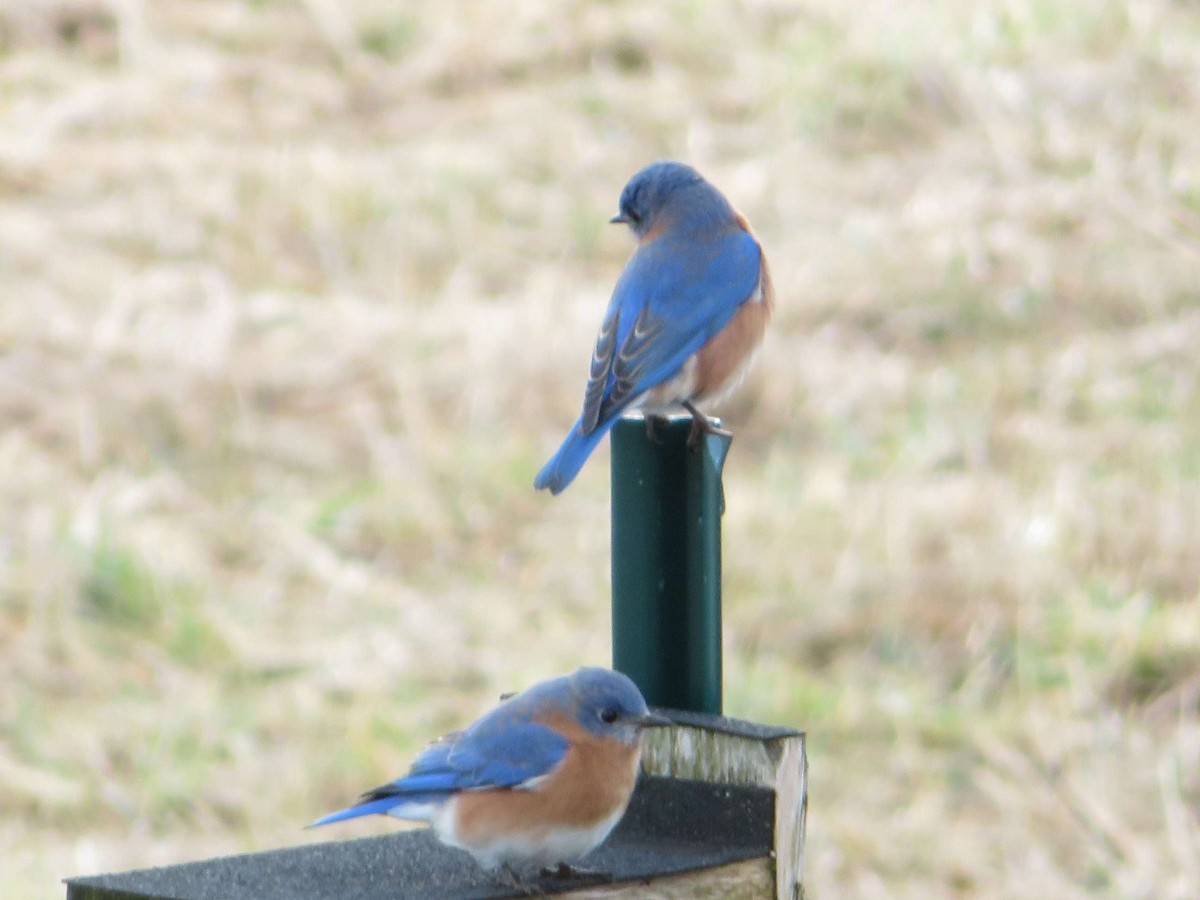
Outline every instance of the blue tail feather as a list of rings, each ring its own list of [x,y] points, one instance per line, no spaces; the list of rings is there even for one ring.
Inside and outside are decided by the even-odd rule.
[[[597,445],[614,423],[617,417],[613,417],[601,423],[589,434],[583,436],[578,419],[558,450],[543,467],[535,478],[534,485],[536,489],[549,489],[554,496],[564,490],[574,479]]]
[[[399,798],[394,796],[374,800],[347,808],[324,816],[309,824],[306,828],[313,828],[366,815],[379,814],[386,814],[388,810],[404,802]]]
[[[450,796],[450,791],[407,794],[395,794],[372,799],[322,817],[309,824],[306,828],[313,828],[364,816],[378,814],[389,814],[397,818],[412,818],[424,821],[425,815],[408,815],[405,810],[415,813],[426,807],[443,802]]]

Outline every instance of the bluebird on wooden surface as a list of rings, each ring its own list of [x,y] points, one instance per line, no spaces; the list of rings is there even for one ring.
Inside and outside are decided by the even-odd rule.
[[[355,805],[316,820],[309,828],[376,813],[429,823],[442,842],[467,851],[486,869],[531,864],[546,866],[578,860],[600,845],[623,816],[631,797],[638,775],[643,730],[670,722],[651,713],[635,684],[622,673],[600,668],[582,668],[572,674],[542,682],[506,700],[464,730],[444,736],[421,753],[405,776],[364,793]]]

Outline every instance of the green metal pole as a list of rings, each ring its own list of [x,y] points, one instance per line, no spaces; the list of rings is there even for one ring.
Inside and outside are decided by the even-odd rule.
[[[693,423],[689,415],[654,420],[653,433],[648,435],[645,418],[631,416],[618,421],[612,432],[612,591],[613,666],[633,679],[650,704],[718,715],[722,710],[720,517],[723,509],[721,471],[732,440],[729,436],[703,433],[693,449],[687,446]]]

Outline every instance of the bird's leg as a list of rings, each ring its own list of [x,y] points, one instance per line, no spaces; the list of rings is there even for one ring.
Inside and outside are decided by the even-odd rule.
[[[509,863],[505,862],[496,872],[496,881],[505,887],[520,891],[527,896],[544,895],[544,893],[534,885],[530,884],[523,879]]]
[[[593,879],[605,882],[612,882],[614,878],[612,873],[575,866],[560,861],[556,866],[543,868],[539,874],[543,877],[558,880],[566,880],[584,878]]]
[[[658,428],[665,422],[663,417],[647,413],[644,417],[646,438],[649,442],[660,446],[663,442],[658,433]]]
[[[731,432],[716,425],[689,400],[685,400],[681,403],[691,415],[693,420],[687,443],[689,449],[694,450],[697,445],[702,434],[713,434],[725,437],[733,437]]]

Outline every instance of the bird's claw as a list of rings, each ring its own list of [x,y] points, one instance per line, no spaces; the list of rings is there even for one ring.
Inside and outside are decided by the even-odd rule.
[[[692,417],[692,424],[687,441],[688,450],[695,450],[698,445],[702,435],[709,434],[732,438],[732,432],[722,428],[704,414],[691,401],[686,401],[682,404]]]
[[[496,873],[496,881],[504,887],[520,891],[527,896],[544,896],[544,892],[535,885],[525,881],[510,864],[504,863]]]
[[[543,868],[539,873],[541,877],[557,880],[568,880],[585,878],[610,883],[614,880],[612,873],[570,865],[564,862],[560,862],[556,866]]]
[[[659,416],[648,414],[644,416],[645,428],[645,434],[648,442],[657,445],[661,445],[663,441],[658,432],[659,427],[663,421]]]

